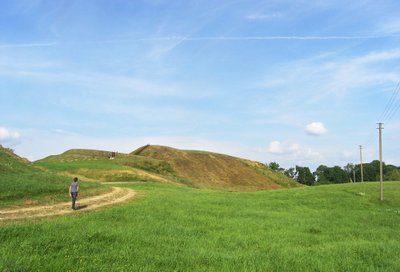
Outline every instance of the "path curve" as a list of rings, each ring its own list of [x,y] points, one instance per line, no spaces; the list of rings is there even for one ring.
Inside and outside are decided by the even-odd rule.
[[[64,202],[51,205],[46,205],[27,208],[22,208],[6,209],[0,210],[0,221],[7,220],[30,218],[45,217],[49,216],[62,215],[72,213],[80,213],[78,212],[93,210],[102,207],[112,205],[126,201],[132,198],[136,195],[135,191],[129,188],[113,187],[112,188],[111,192],[104,194],[81,199],[78,198],[77,202],[77,206],[78,210],[71,210],[71,202]]]

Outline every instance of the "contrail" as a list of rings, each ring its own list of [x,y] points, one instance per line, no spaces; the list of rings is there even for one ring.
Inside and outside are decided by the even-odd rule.
[[[163,37],[159,37],[138,39],[138,40],[147,41],[179,40],[188,41],[218,40],[235,41],[258,40],[355,40],[378,39],[396,37],[400,37],[400,35],[380,35],[358,36],[347,36],[342,35],[338,36],[216,36],[194,37],[175,36]]]
[[[30,43],[12,44],[0,44],[0,48],[22,48],[39,47],[49,47],[57,45],[58,44],[54,42],[50,42],[48,43]]]

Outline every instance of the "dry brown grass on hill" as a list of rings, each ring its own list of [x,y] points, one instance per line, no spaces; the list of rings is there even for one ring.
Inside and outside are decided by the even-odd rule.
[[[146,145],[129,154],[119,154],[112,160],[108,159],[110,151],[88,150],[76,149],[67,151],[62,154],[48,157],[35,163],[37,165],[59,173],[78,176],[90,180],[119,182],[124,181],[150,181],[176,183],[201,188],[235,191],[254,191],[296,187],[301,185],[282,174],[270,169],[262,163],[241,159],[226,155],[202,151],[190,151],[161,146]]]
[[[187,151],[161,146],[148,146],[145,148],[141,148],[140,153],[132,153],[165,161],[171,165],[176,175],[184,180],[184,182],[192,186],[239,191],[246,191],[274,189],[294,187],[298,184],[285,176],[269,169],[260,163],[254,162],[216,153],[197,151]]]

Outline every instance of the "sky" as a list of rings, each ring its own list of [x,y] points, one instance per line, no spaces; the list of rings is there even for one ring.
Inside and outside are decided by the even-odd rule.
[[[274,161],[286,168],[298,165],[315,168],[322,164],[330,166],[360,162],[360,144],[364,163],[379,159],[377,122],[383,122],[383,158],[386,163],[400,165],[400,97],[399,92],[400,72],[400,2],[396,0],[371,1],[367,0],[263,1],[222,0],[216,1],[188,0],[183,1],[143,0],[1,0],[0,5],[0,144],[33,161],[74,148],[85,148],[124,152],[130,152],[145,144],[165,145],[183,149],[207,150],[267,163]]]

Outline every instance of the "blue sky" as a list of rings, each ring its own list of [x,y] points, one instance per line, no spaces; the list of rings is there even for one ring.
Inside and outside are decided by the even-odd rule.
[[[379,159],[377,122],[384,122],[384,161],[400,166],[400,109],[400,95],[397,86],[400,80],[400,4],[397,0],[377,1],[236,1],[89,0],[81,1],[2,0],[0,5],[0,144],[14,149],[17,154],[35,160],[73,148],[88,148],[129,152],[144,144],[161,144],[179,148],[209,150],[264,162],[276,161],[285,167],[300,165],[314,168],[321,164],[343,166],[350,162],[359,163],[359,145],[363,145],[364,162]]]

